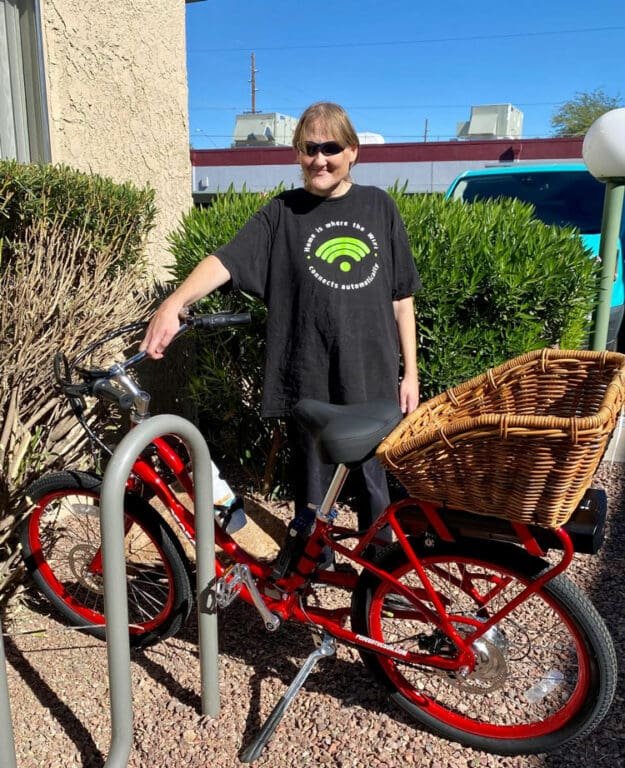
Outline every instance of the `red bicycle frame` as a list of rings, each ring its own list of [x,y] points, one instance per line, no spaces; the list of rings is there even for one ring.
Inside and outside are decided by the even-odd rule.
[[[252,575],[258,582],[267,608],[283,620],[316,625],[344,642],[405,663],[455,671],[474,668],[475,656],[472,647],[474,642],[513,611],[518,605],[540,590],[546,582],[567,569],[574,553],[572,541],[563,528],[553,531],[562,544],[562,556],[559,562],[547,569],[520,592],[486,619],[462,617],[462,627],[471,626],[471,632],[460,634],[441,594],[434,587],[421,560],[414,550],[406,530],[405,519],[407,510],[418,510],[419,516],[411,516],[411,533],[431,531],[443,541],[454,542],[455,538],[445,523],[441,509],[432,504],[412,499],[406,499],[390,505],[369,530],[363,534],[318,518],[301,557],[292,572],[271,584],[272,589],[263,592],[263,588],[270,580],[272,567],[253,558],[216,524],[215,529],[215,544],[234,561],[248,566]],[[407,607],[393,613],[399,617],[424,619],[438,626],[458,650],[454,657],[405,650],[362,636],[345,627],[351,611],[349,607],[334,609],[304,607],[302,597],[312,583],[324,583],[351,591],[359,576],[355,570],[347,573],[317,570],[316,565],[325,546],[374,574],[407,601]],[[139,493],[147,486],[170,511],[186,538],[195,545],[194,515],[180,500],[149,457],[143,456],[134,463],[128,489]],[[422,584],[418,590],[411,589],[364,557],[364,551],[375,539],[380,530],[386,525],[390,526]],[[458,564],[459,576],[444,575],[475,601],[478,606],[485,607],[508,586],[512,579],[491,574],[487,576],[472,572],[470,566]],[[193,501],[193,483],[184,459],[165,438],[156,438],[152,444],[160,461],[166,466]],[[520,543],[533,557],[545,554],[527,526],[514,523],[513,528]],[[217,578],[223,577],[227,570],[218,560],[215,565]],[[239,596],[248,602],[253,603],[248,591],[243,585]],[[339,543],[339,539],[356,539],[356,544],[351,548]]]

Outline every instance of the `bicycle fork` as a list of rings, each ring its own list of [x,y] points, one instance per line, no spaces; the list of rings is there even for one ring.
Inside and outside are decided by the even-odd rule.
[[[289,706],[302,687],[320,659],[334,655],[336,651],[335,639],[325,632],[316,638],[317,646],[310,654],[287,690],[280,699],[263,725],[259,733],[242,755],[240,759],[245,763],[250,763],[257,759],[273,734]]]

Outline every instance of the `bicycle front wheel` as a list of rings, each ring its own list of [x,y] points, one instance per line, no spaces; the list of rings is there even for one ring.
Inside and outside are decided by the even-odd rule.
[[[35,507],[23,524],[21,540],[25,563],[39,589],[73,625],[98,638],[105,639],[105,622],[101,552],[100,505],[101,478],[82,472],[59,472],[46,475],[34,482],[26,492]],[[127,581],[130,643],[137,648],[149,645],[174,634],[182,627],[190,612],[192,601],[187,559],[172,530],[146,501],[138,496],[126,493],[124,505],[126,575]]]
[[[614,695],[617,675],[615,650],[605,624],[587,597],[564,576],[557,576],[525,600],[472,644],[477,664],[467,676],[422,665],[412,666],[372,653],[360,651],[368,670],[390,691],[390,698],[427,728],[448,739],[479,749],[504,755],[550,752],[573,738],[583,737],[592,731],[607,713]],[[532,557],[516,546],[479,541],[454,544],[438,543],[429,548],[413,542],[431,583],[459,635],[467,635],[515,597],[548,565],[543,560]],[[436,621],[394,591],[392,585],[365,571],[359,580],[352,602],[352,625],[355,631],[375,640],[421,653],[454,657],[455,648]],[[434,611],[419,578],[398,543],[386,550],[378,564],[411,590]]]

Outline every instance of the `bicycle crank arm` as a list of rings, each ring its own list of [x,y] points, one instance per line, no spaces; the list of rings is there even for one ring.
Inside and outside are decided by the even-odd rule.
[[[216,592],[216,601],[219,608],[224,608],[230,605],[240,592],[243,586],[247,589],[253,604],[261,616],[266,629],[272,632],[278,630],[282,620],[268,609],[257,587],[248,565],[237,563],[217,581]]]
[[[263,725],[258,735],[244,752],[240,759],[245,763],[251,763],[259,757],[274,732],[289,706],[309,676],[320,659],[334,655],[336,651],[336,644],[334,638],[324,632],[321,644],[311,652],[296,676]]]

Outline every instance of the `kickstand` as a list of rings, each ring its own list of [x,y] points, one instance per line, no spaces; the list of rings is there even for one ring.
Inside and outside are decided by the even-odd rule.
[[[336,644],[334,638],[324,632],[319,645],[311,652],[287,690],[283,695],[263,725],[258,735],[243,753],[240,759],[245,763],[251,763],[259,757],[285,713],[288,707],[295,697],[320,659],[334,655],[336,651]]]

